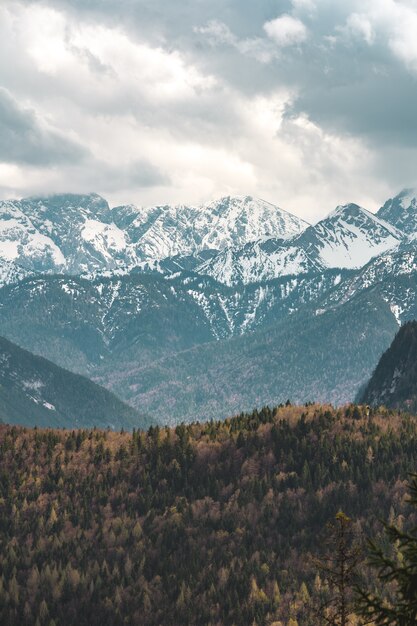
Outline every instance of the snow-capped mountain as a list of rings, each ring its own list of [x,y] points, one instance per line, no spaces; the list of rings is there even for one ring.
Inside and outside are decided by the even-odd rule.
[[[273,279],[282,276],[297,275],[316,271],[321,271],[324,267],[320,260],[309,256],[302,247],[295,245],[292,240],[287,241],[272,239],[252,242],[240,248],[231,247],[227,248],[212,258],[197,267],[196,271],[202,274],[206,274],[227,285],[246,284]]]
[[[23,212],[29,217],[42,236],[49,238],[60,251],[62,270],[71,273],[104,269],[114,269],[122,265],[128,265],[135,262],[136,255],[127,235],[112,222],[111,210],[107,202],[97,194],[78,195],[67,194],[47,197],[37,197],[26,199],[21,202]]]
[[[346,303],[358,294],[368,290],[378,290],[382,298],[389,306],[391,311],[399,325],[408,320],[417,318],[417,247],[415,242],[411,242],[407,247],[402,245],[375,258],[358,271],[352,273],[341,282],[337,290],[325,295],[321,305],[323,310]]]
[[[210,276],[227,285],[252,283],[281,277],[322,271],[327,268],[360,268],[367,264],[369,260],[397,247],[407,245],[413,237],[413,209],[417,202],[411,190],[404,190],[378,212],[405,227],[407,234],[387,221],[354,204],[340,206],[313,227],[272,204],[247,196],[226,197],[200,206],[160,206],[141,208],[129,205],[110,208],[107,202],[97,194],[38,197],[0,203],[0,259],[2,284],[20,279],[28,272],[80,274],[93,278],[100,275],[125,274],[132,270],[168,273],[187,270]]]
[[[220,351],[224,358],[233,355],[222,375],[238,379],[242,361],[245,376],[249,370],[257,372],[257,382],[262,381],[280,344],[268,349],[269,335],[279,329],[279,339],[287,348],[280,347],[280,359],[289,358],[281,372],[293,367],[281,387],[281,393],[291,381],[293,394],[299,393],[301,398],[314,396],[316,379],[321,378],[321,397],[345,402],[350,399],[375,365],[380,353],[388,344],[399,324],[417,317],[417,250],[413,253],[411,247],[408,251],[397,248],[378,257],[359,270],[341,270],[329,269],[244,285],[226,286],[207,276],[183,273],[170,274],[134,272],[89,280],[80,277],[58,276],[37,276],[0,289],[0,324],[3,334],[20,345],[65,367],[90,376],[136,406],[161,407],[161,391],[176,371],[182,372],[191,355],[210,394],[210,375],[204,379],[208,360]],[[340,365],[339,358],[321,349],[322,342],[336,332],[349,352],[349,377],[341,382],[334,374],[330,362]],[[192,373],[185,368],[184,381],[202,401],[202,415],[208,408],[204,394],[198,394]],[[164,391],[175,405],[183,387],[174,385]],[[365,326],[382,340],[378,343],[362,339]],[[358,366],[355,349],[366,354],[366,370]],[[305,342],[298,334],[305,333],[312,349],[309,359],[304,353]],[[302,370],[308,373],[312,383],[306,389],[303,376],[293,374]],[[275,383],[271,380],[264,392],[277,393]],[[245,400],[245,393],[240,389],[236,402]],[[298,330],[288,337],[287,331],[295,326]],[[258,367],[251,366],[252,357],[258,359]],[[177,406],[175,415],[185,409],[183,404]],[[327,368],[323,377],[321,367]],[[171,359],[167,370],[166,359]]]
[[[168,257],[194,255],[210,249],[221,250],[229,245],[240,246],[255,239],[265,239],[272,236],[287,238],[299,233],[308,226],[304,221],[271,204],[248,196],[228,197],[200,206],[161,206],[141,208],[130,205],[110,208],[107,202],[96,194],[79,195],[67,194],[0,202],[0,260],[34,271],[80,274],[127,269],[146,264],[150,266]]]
[[[164,397],[175,404],[174,415],[193,417],[190,393],[205,416],[217,392],[213,391],[211,376],[226,377],[240,407],[256,399],[248,396],[245,389],[265,385],[256,403],[277,396],[277,376],[290,369],[281,381],[281,393],[290,389],[295,398],[324,397],[338,402],[349,400],[375,366],[381,351],[387,346],[399,324],[417,317],[417,231],[414,225],[415,194],[407,190],[388,202],[376,216],[355,204],[342,205],[313,227],[269,204],[246,196],[225,199],[199,207],[163,206],[142,209],[131,205],[112,208],[96,194],[55,196],[0,203],[0,281],[7,285],[0,288],[0,325],[3,335],[25,348],[81,374],[88,374],[135,406],[162,409]],[[277,369],[266,385],[272,354],[279,355]],[[333,353],[343,344],[343,368]],[[329,339],[330,343],[324,364],[322,344]],[[247,381],[237,390],[235,381]],[[286,358],[286,369],[279,364]],[[348,372],[342,382],[339,375]],[[195,382],[197,369],[201,378]],[[255,378],[245,378],[251,371]]]
[[[304,249],[309,256],[319,259],[325,267],[354,268],[359,268],[363,266],[372,258],[384,252],[397,246],[404,237],[403,233],[382,219],[355,204],[347,204],[336,208],[330,215],[305,231],[294,243]]]
[[[353,269],[362,267],[372,258],[397,247],[404,239],[405,235],[392,225],[355,204],[349,204],[338,207],[329,215],[314,226],[310,226],[299,235],[285,241],[255,242],[239,249],[233,248],[228,249],[198,267],[198,271],[212,276],[226,284],[245,283],[276,278],[280,276],[299,274],[331,268]]]
[[[405,233],[412,236],[417,234],[417,188],[410,188],[403,190],[393,198],[388,200],[379,210],[377,214],[382,219],[387,221]]]
[[[24,203],[16,201],[7,201],[0,203],[0,258],[4,261],[12,262],[26,268],[41,271],[46,271],[51,268],[63,268],[65,259],[60,249],[49,236],[42,233],[36,226],[24,209]]]
[[[230,245],[242,246],[251,241],[273,237],[288,238],[300,233],[308,226],[306,222],[270,203],[248,196],[227,196],[215,201],[198,206],[170,205],[140,208],[131,205],[124,207],[116,207],[112,213],[115,223],[124,228],[135,245],[139,256],[145,259],[161,259],[178,255],[191,255],[207,249],[221,250]]]
[[[15,265],[15,274],[22,268],[29,271],[78,273],[106,268],[111,269],[134,262],[136,253],[123,232],[112,223],[110,209],[106,201],[96,194],[82,195],[69,194],[46,197],[35,197],[17,201],[0,202],[0,260]],[[10,270],[10,277],[14,273]]]

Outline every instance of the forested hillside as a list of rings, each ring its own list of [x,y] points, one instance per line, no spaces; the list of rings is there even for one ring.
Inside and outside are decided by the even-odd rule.
[[[108,386],[128,403],[156,417],[161,414],[172,422],[214,419],[266,404],[274,405],[289,398],[298,403],[309,401],[343,403],[354,397],[364,381],[368,380],[374,367],[398,327],[387,303],[382,300],[378,292],[369,290],[344,305],[318,315],[295,315],[291,319],[255,333],[222,342],[212,342],[183,351],[150,364],[130,363],[128,368],[106,370],[104,366],[96,380],[104,386]]]
[[[146,427],[155,422],[123,402],[112,393],[84,377],[68,371],[41,357],[34,355],[0,336],[0,418],[7,422],[28,426],[65,427],[84,427],[121,428]]]
[[[156,626],[200,625],[317,626],[317,620],[309,612],[310,598],[326,593],[326,579],[319,575],[310,556],[320,554],[326,539],[326,524],[342,508],[353,519],[356,536],[380,533],[380,518],[398,519],[405,528],[414,520],[405,499],[407,474],[417,467],[417,419],[393,412],[352,406],[337,410],[324,406],[293,407],[289,405],[204,424],[178,425],[175,429],[152,427],[147,432],[119,433],[98,430],[56,431],[0,426],[0,623],[10,625],[131,625]]]
[[[383,354],[376,368],[361,397],[363,402],[375,405],[382,404],[394,408],[401,408],[413,412],[417,412],[417,320],[406,323],[401,327],[387,351]]]

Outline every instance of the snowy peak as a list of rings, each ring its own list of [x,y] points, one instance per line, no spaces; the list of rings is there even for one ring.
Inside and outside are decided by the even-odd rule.
[[[0,202],[0,261],[16,263],[16,271],[9,267],[4,276],[18,275],[18,266],[31,271],[89,274],[130,269],[147,263],[154,264],[164,259],[180,256],[198,255],[207,250],[223,250],[230,246],[239,247],[255,240],[265,240],[271,237],[286,239],[296,236],[308,226],[304,221],[272,204],[249,196],[228,196],[199,206],[167,205],[142,208],[131,205],[110,208],[106,200],[97,194],[61,194],[57,195],[32,197],[18,201]]]
[[[350,204],[340,205],[325,218],[313,227],[317,231],[324,228],[329,228],[334,229],[338,227],[349,227],[353,233],[357,227],[364,231],[369,231],[382,233],[386,232],[398,238],[402,238],[404,233],[383,219],[354,203],[348,203]]]
[[[416,235],[417,231],[417,188],[410,188],[402,190],[397,196],[388,200],[379,210],[377,215],[405,233],[409,235]]]
[[[374,257],[397,247],[404,238],[404,234],[383,220],[355,204],[347,204],[338,207],[324,219],[314,226],[310,226],[299,235],[288,240],[270,240],[251,243],[239,249],[231,249],[220,252],[216,257],[201,265],[198,269],[201,273],[206,273],[227,285],[267,280],[283,276],[321,271],[326,268],[340,268],[353,269],[362,267]]]
[[[167,205],[144,208],[136,208],[131,205],[114,208],[112,212],[116,225],[125,228],[131,240],[136,246],[138,257],[142,259],[162,259],[170,256],[197,254],[206,249],[222,250],[230,246],[240,247],[252,241],[273,237],[286,239],[295,236],[307,228],[308,224],[302,220],[272,204],[249,196],[228,196],[197,206],[177,205],[173,206]]]
[[[239,246],[255,240],[271,238],[280,238],[287,239],[298,234],[307,228],[308,224],[303,220],[266,201],[248,196],[228,196],[201,206],[200,213],[212,216],[211,222],[217,229],[206,236],[207,247],[222,249],[229,245]],[[218,241],[218,232],[227,234],[223,241]]]
[[[107,223],[112,220],[109,205],[100,195],[93,194],[60,194],[42,197],[31,197],[20,201],[21,210],[30,218],[33,223],[44,235],[53,236],[58,244],[63,241],[68,232],[78,225],[82,224],[87,219],[92,218]]]
[[[43,197],[33,197],[21,200],[0,202],[0,261],[8,261],[16,264],[16,271],[9,270],[8,276],[18,273],[18,268],[23,267],[30,271],[78,273],[102,269],[111,269],[134,262],[135,256],[134,252],[130,250],[128,238],[112,221],[112,216],[108,203],[100,196],[96,194],[77,195],[73,194],[61,194]]]
[[[1,276],[10,282],[24,272],[62,273],[92,275],[152,267],[159,268],[174,266],[207,274],[227,284],[252,282],[331,268],[361,268],[373,258],[398,247],[408,245],[417,234],[417,193],[409,189],[387,202],[376,216],[355,204],[340,205],[323,220],[312,226],[275,205],[248,195],[224,197],[198,206],[184,205],[161,205],[142,208],[131,205],[110,208],[106,200],[97,194],[64,194],[0,202],[0,261],[4,266]]]
[[[363,266],[372,258],[398,245],[404,236],[398,229],[359,206],[355,204],[347,204],[338,207],[324,219],[308,229],[293,242],[302,247],[308,255],[320,261],[325,267],[333,268],[358,268]]]
[[[37,227],[29,215],[25,213],[21,202],[17,201],[0,202],[0,260],[13,262],[20,266],[31,270],[46,271],[52,267],[62,267],[65,260],[59,248],[49,237],[44,235]]]

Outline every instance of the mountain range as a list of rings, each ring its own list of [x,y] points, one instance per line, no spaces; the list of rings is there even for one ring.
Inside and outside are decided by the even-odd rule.
[[[97,194],[81,195],[65,195],[0,202],[0,279],[6,284],[35,272],[94,275],[118,270],[128,272],[135,268],[143,270],[169,272],[181,270],[192,270],[204,275],[209,275],[226,284],[255,282],[292,274],[306,273],[331,268],[359,268],[376,256],[412,239],[414,232],[415,194],[414,190],[405,190],[384,205],[376,215],[354,204],[339,206],[328,216],[313,226],[272,204],[249,196],[227,197],[199,206],[160,206],[144,208],[129,205],[110,208],[107,202]]]
[[[268,238],[272,236],[287,238],[299,233],[307,226],[305,222],[269,203],[249,197],[226,197],[199,207],[185,206],[160,206],[143,208],[130,205],[111,208],[105,200],[96,194],[82,195],[67,194],[47,197],[35,197],[17,201],[0,201],[0,259],[2,264],[12,264],[27,271],[76,274],[135,267],[142,262],[151,262],[177,255],[192,255],[208,249],[220,250],[229,245],[243,245],[248,241]]]
[[[248,196],[228,197],[200,206],[160,206],[143,209],[130,205],[112,208],[99,195],[65,195],[0,202],[0,332],[14,343],[73,372],[87,376],[116,393],[137,410],[165,422],[220,417],[261,404],[291,400],[344,402],[352,400],[369,376],[401,323],[417,317],[417,192],[406,189],[373,214],[354,204],[342,205],[313,227],[272,204]]]

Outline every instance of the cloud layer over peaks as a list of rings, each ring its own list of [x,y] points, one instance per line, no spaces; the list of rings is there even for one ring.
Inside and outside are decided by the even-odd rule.
[[[337,204],[352,200],[373,209],[401,187],[416,184],[417,159],[415,113],[417,109],[417,0],[348,0],[342,3],[331,0],[260,0],[186,0],[182,3],[142,0],[116,3],[112,0],[46,0],[42,2],[4,0],[0,6],[0,194],[4,197],[59,191],[98,191],[115,203],[128,201],[144,204],[167,202],[199,202],[225,193],[258,195],[298,213],[309,221],[320,217]]]

